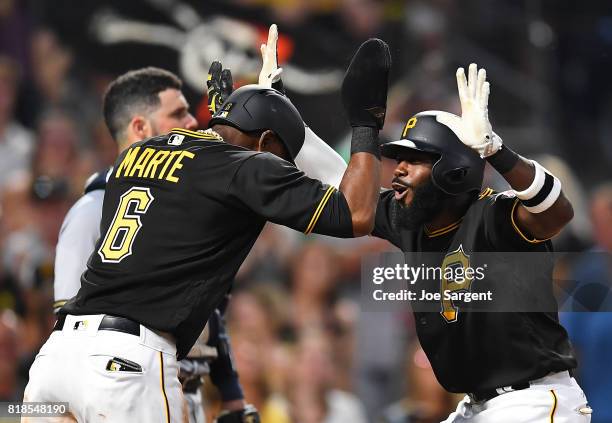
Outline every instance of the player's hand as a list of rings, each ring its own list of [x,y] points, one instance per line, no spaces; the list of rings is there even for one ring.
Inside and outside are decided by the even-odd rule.
[[[210,67],[207,79],[208,108],[211,114],[214,115],[224,102],[231,94],[233,91],[233,84],[231,72],[229,69],[222,69],[222,64],[218,61],[214,61]]]
[[[460,135],[459,137],[463,143],[475,150],[483,159],[495,153],[501,148],[502,142],[501,138],[494,133],[488,117],[488,102],[490,90],[490,84],[486,80],[486,70],[482,67],[479,71],[476,64],[473,63],[469,66],[467,79],[463,68],[459,68],[456,73],[458,91],[462,112],[461,116]]]
[[[260,423],[260,417],[256,408],[252,404],[247,404],[243,410],[235,411],[226,411],[222,412],[217,418],[214,423]]]
[[[269,29],[267,44],[261,44],[261,51],[263,63],[259,76],[258,84],[270,88],[274,88],[282,92],[284,91],[282,85],[281,76],[283,69],[278,67],[278,55],[277,51],[278,29],[276,24],[272,24]]]
[[[369,39],[361,45],[353,57],[343,80],[341,92],[344,107],[352,127],[362,126],[382,129],[385,119],[388,84],[388,79],[391,63],[391,58],[388,45],[380,39]]]

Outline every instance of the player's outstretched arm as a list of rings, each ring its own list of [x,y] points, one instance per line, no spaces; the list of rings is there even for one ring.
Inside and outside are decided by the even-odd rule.
[[[502,149],[488,160],[502,175],[513,189],[520,202],[519,206],[515,208],[513,220],[523,232],[527,232],[537,239],[542,240],[551,238],[561,231],[566,224],[570,222],[574,214],[572,205],[562,191],[560,181],[536,161],[525,159],[506,147],[502,147]]]
[[[353,236],[361,236],[370,234],[373,228],[380,183],[380,158],[378,134],[384,123],[386,108],[388,77],[391,64],[389,49],[384,41],[377,39],[370,39],[362,44],[352,59],[344,78],[341,91],[344,108],[352,127],[351,150],[351,158],[346,168],[342,159],[331,148],[323,149],[323,142],[311,131],[307,130],[305,144],[295,160],[303,167],[310,168],[311,172],[305,171],[310,177],[317,178],[336,187],[340,178],[339,189],[347,203],[351,217]],[[270,29],[268,44],[262,46],[263,63],[260,83],[272,85],[279,80],[281,72],[277,69],[276,56],[276,46],[277,32],[274,24]],[[323,159],[315,156],[321,153],[327,157],[327,170],[317,169],[317,163]]]
[[[339,191],[333,186],[308,177],[288,162],[270,154],[256,154],[243,161],[233,176],[226,191],[230,200],[247,207],[256,214],[272,222],[290,227],[308,234],[317,233],[339,237],[355,237],[369,234],[373,227],[380,183],[380,154],[377,133],[384,123],[390,57],[388,46],[382,40],[372,39],[363,43],[353,58],[345,76],[342,88],[343,103],[353,130],[350,162],[342,178]]]
[[[520,203],[513,211],[512,220],[522,232],[527,232],[538,240],[547,239],[557,234],[573,217],[573,208],[563,193],[560,181],[536,161],[523,158],[504,145],[501,138],[493,132],[488,116],[488,102],[490,86],[486,79],[486,73],[484,69],[477,70],[476,64],[470,64],[467,79],[463,67],[457,70],[457,82],[462,111],[460,127],[462,135],[460,140],[475,150],[493,166],[509,183]]]
[[[347,165],[343,158],[309,128],[305,122],[305,136],[303,145],[294,160],[296,167],[312,178],[334,186],[338,188]],[[277,26],[274,24],[270,26],[267,43],[261,45],[262,67],[259,75],[258,84],[264,87],[276,89],[284,93],[281,77],[282,69],[278,67],[277,58],[277,51],[278,31]],[[216,61],[211,64],[207,80],[208,107],[212,115],[216,112],[233,91],[231,70],[223,69],[220,62]]]
[[[343,104],[353,130],[351,141],[351,158],[340,184],[340,190],[346,199],[351,214],[354,236],[369,235],[373,229],[380,186],[380,153],[378,139],[378,131],[383,127],[386,110],[388,75],[390,69],[391,61],[388,45],[380,39],[371,39],[362,44],[353,58],[345,75],[342,86],[342,96]]]
[[[295,158],[296,166],[310,177],[331,185],[338,187],[347,166],[341,156],[311,130],[305,122],[305,133],[304,144]],[[284,93],[281,76],[283,69],[278,67],[278,53],[277,49],[278,31],[276,24],[272,24],[269,29],[267,44],[261,44],[262,68],[259,75],[258,83],[263,86],[276,89]]]

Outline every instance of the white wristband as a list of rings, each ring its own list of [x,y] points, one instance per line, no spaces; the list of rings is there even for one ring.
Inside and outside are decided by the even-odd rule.
[[[544,185],[545,177],[545,169],[537,162],[531,159],[531,163],[535,166],[535,175],[534,179],[531,184],[528,188],[522,191],[514,191],[515,196],[521,200],[529,200],[536,196],[540,191]]]
[[[535,175],[534,180],[526,190],[520,191],[514,191],[514,193],[520,200],[525,209],[531,213],[540,213],[551,207],[561,194],[561,183],[555,176],[548,172],[538,163],[532,160],[535,167]]]
[[[523,204],[526,210],[534,214],[543,212],[544,211],[551,207],[560,195],[561,191],[561,184],[557,177],[553,177],[553,187],[550,192],[542,202],[534,206],[527,206]]]

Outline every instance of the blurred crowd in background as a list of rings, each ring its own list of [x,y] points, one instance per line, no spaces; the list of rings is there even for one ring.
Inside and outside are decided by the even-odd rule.
[[[525,156],[535,158],[560,178],[576,212],[573,222],[555,239],[556,250],[582,253],[560,270],[559,278],[612,285],[612,262],[608,253],[612,252],[612,75],[612,4],[606,2],[511,1],[391,0],[129,0],[0,0],[0,401],[21,400],[30,363],[53,327],[53,254],[63,216],[79,196],[89,175],[112,164],[118,150],[102,121],[101,99],[108,82],[127,70],[152,65],[176,72],[186,82],[185,92],[202,128],[209,118],[204,95],[206,72],[213,59],[232,69],[236,84],[255,83],[260,64],[259,46],[266,38],[269,23],[280,25],[279,58],[287,91],[308,124],[328,143],[347,158],[349,135],[338,93],[343,71],[357,45],[375,35],[390,43],[394,64],[384,138],[398,137],[404,121],[419,110],[437,109],[458,112],[454,70],[473,61],[486,68],[492,87],[490,113],[494,128],[506,143]],[[371,237],[349,241],[305,236],[268,224],[239,273],[227,317],[235,358],[247,399],[261,410],[264,423],[435,422],[445,418],[459,397],[445,392],[438,384],[415,336],[411,312],[365,312],[360,310],[360,255],[394,250],[389,243]],[[562,315],[581,362],[576,374],[594,409],[593,422],[612,422],[612,313],[585,312]],[[505,190],[498,176],[488,171],[486,185]],[[214,410],[218,395],[207,384],[208,411]],[[388,186],[395,163],[385,161],[384,184]],[[606,300],[606,290],[590,310],[597,310]]]

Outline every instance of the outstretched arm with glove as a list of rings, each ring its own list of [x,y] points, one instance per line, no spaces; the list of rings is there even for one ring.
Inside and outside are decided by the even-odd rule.
[[[462,142],[473,149],[503,176],[513,189],[513,194],[519,199],[518,207],[513,208],[511,219],[527,242],[536,242],[550,238],[558,233],[573,218],[573,208],[561,190],[561,182],[551,173],[534,160],[530,160],[522,157],[503,144],[502,139],[493,131],[488,115],[488,103],[491,85],[486,80],[486,69],[477,70],[477,65],[472,63],[469,67],[467,79],[463,68],[459,68],[456,74],[459,98],[461,104],[462,114],[460,118],[448,117],[448,125],[454,128]]]
[[[305,123],[305,136],[303,145],[295,159],[296,166],[310,177],[334,186],[338,188],[347,165],[340,155],[312,131]],[[273,88],[284,93],[282,81],[282,68],[278,68],[277,57],[277,49],[278,31],[277,26],[274,24],[270,26],[267,43],[261,45],[262,67],[259,76],[258,84],[269,88]],[[208,92],[208,105],[211,115],[215,113],[229,96],[233,90],[231,73],[229,69],[222,69],[221,63],[214,61],[210,68],[207,82]]]
[[[335,187],[339,187],[342,176],[346,168],[346,164],[340,155],[336,152],[326,143],[305,123],[305,137],[303,145],[295,159],[296,166],[310,177],[314,179],[318,179]],[[278,67],[277,58],[277,49],[278,31],[277,26],[274,24],[270,26],[267,43],[261,45],[262,61],[262,68],[259,77],[259,85],[270,87],[278,90],[284,93],[283,83],[281,78],[283,69]]]

